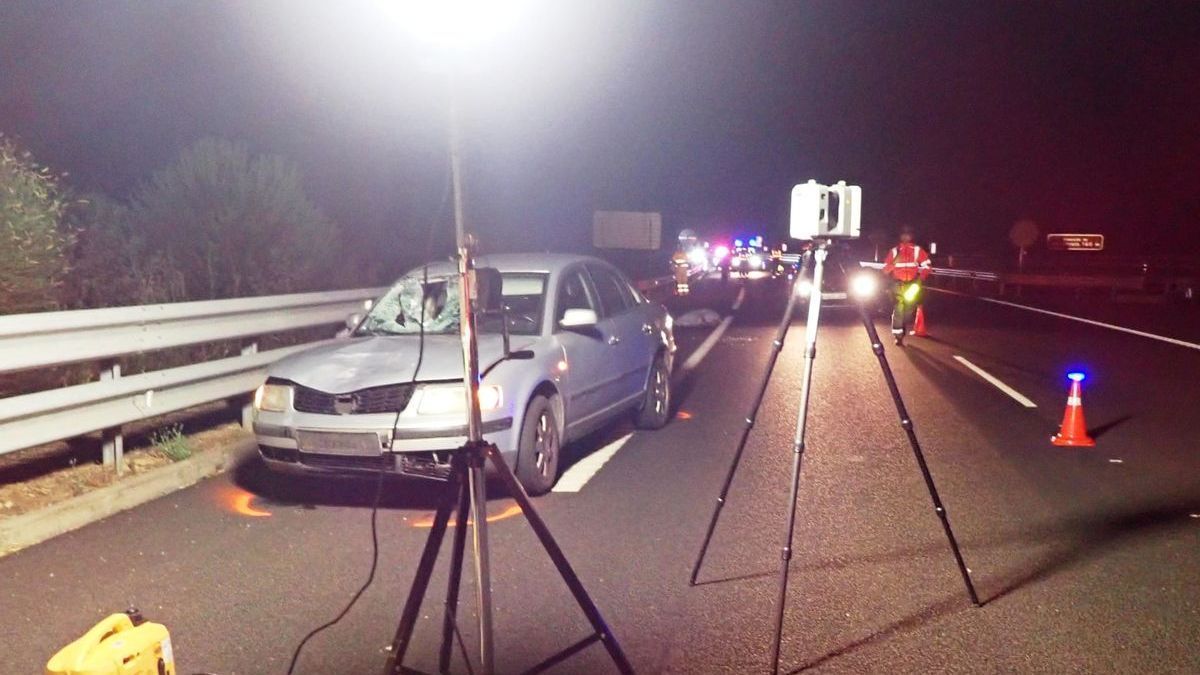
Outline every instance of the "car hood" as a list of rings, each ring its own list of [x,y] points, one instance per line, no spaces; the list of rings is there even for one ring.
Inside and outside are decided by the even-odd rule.
[[[420,347],[420,336],[372,336],[343,339],[283,358],[270,367],[268,375],[328,393],[340,393],[413,380]],[[458,335],[425,335],[418,381],[454,380],[463,378],[462,345]],[[477,338],[481,373],[503,357],[503,341],[500,335],[484,335]],[[511,350],[526,349],[535,341],[527,336],[512,336]]]

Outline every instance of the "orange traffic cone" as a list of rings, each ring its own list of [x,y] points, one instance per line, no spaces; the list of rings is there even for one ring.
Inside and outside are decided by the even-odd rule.
[[[1067,376],[1071,381],[1067,404],[1059,433],[1051,438],[1052,443],[1057,446],[1091,447],[1095,446],[1095,442],[1087,433],[1081,397],[1081,382],[1084,378],[1084,373],[1071,373]]]
[[[912,334],[919,337],[926,337],[927,335],[925,324],[925,318],[922,305],[917,307]]]

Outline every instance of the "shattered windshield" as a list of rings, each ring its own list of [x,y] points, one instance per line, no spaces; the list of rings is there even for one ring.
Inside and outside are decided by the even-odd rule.
[[[372,308],[354,335],[427,335],[460,333],[460,310],[459,280],[457,275],[426,275],[420,269],[400,279]],[[479,333],[500,333],[506,325],[509,333],[516,335],[536,335],[540,333],[545,299],[546,275],[542,273],[504,273],[502,277],[502,296],[505,309],[502,320],[499,313],[475,315]]]
[[[457,276],[431,276],[426,278],[419,272],[400,279],[372,308],[355,333],[361,335],[453,334],[459,333],[459,285]]]

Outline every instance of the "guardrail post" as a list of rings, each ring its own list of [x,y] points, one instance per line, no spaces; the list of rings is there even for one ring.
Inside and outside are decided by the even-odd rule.
[[[122,474],[124,469],[123,454],[123,438],[122,427],[118,427],[102,430],[102,460],[104,466],[112,466],[118,477]],[[105,381],[119,379],[121,375],[120,363],[113,363],[106,364],[100,374],[100,380]]]
[[[241,423],[244,429],[248,430],[252,430],[253,407],[251,402],[247,402],[243,404],[241,412]],[[258,353],[258,342],[251,342],[241,348],[241,355],[248,355]]]

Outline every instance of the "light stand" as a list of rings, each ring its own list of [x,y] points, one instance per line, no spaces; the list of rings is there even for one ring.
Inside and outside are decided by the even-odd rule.
[[[478,392],[480,373],[473,302],[477,297],[473,259],[475,239],[465,231],[456,87],[452,85],[450,109],[450,156],[460,295],[460,329],[464,368],[463,379],[467,413],[467,442],[452,454],[450,475],[420,559],[383,672],[388,675],[410,672],[403,664],[453,508],[457,511],[439,657],[439,672],[448,674],[453,641],[458,635],[456,617],[469,511],[471,520],[478,619],[480,668],[483,675],[494,673],[494,650],[484,464],[488,459],[522,512],[595,632],[529,669],[529,674],[544,671],[596,642],[602,642],[620,673],[633,673],[633,669],[591,598],[496,446],[483,440]],[[501,288],[489,289],[498,296]]]
[[[460,298],[460,330],[464,368],[463,378],[467,415],[467,447],[475,447],[483,443],[481,413],[478,399],[479,369],[475,316],[473,301],[475,297],[473,263],[474,240],[465,230],[461,165],[460,133],[456,83],[451,82],[449,129],[452,193],[458,262]],[[486,487],[482,457],[471,451],[467,456],[467,483],[471,516],[474,523],[472,530],[472,543],[474,551],[481,669],[485,675],[490,675],[494,669],[494,652],[489,555],[487,544]]]
[[[528,495],[505,462],[495,445],[481,442],[468,444],[452,454],[450,475],[434,516],[433,523],[420,557],[414,579],[405,603],[384,671],[385,675],[398,675],[415,672],[405,667],[404,662],[449,521],[450,511],[457,509],[439,659],[439,673],[449,673],[452,644],[457,635],[456,617],[467,526],[467,514],[484,510],[471,505],[476,493],[467,480],[478,470],[481,474],[484,459],[490,461],[498,476],[514,499],[590,624],[594,632],[528,669],[525,673],[540,673],[556,665],[596,642],[601,642],[620,673],[629,674],[635,672],[619,644],[544,522],[531,503]],[[478,537],[478,521],[474,521],[475,542],[486,550],[488,540]]]

